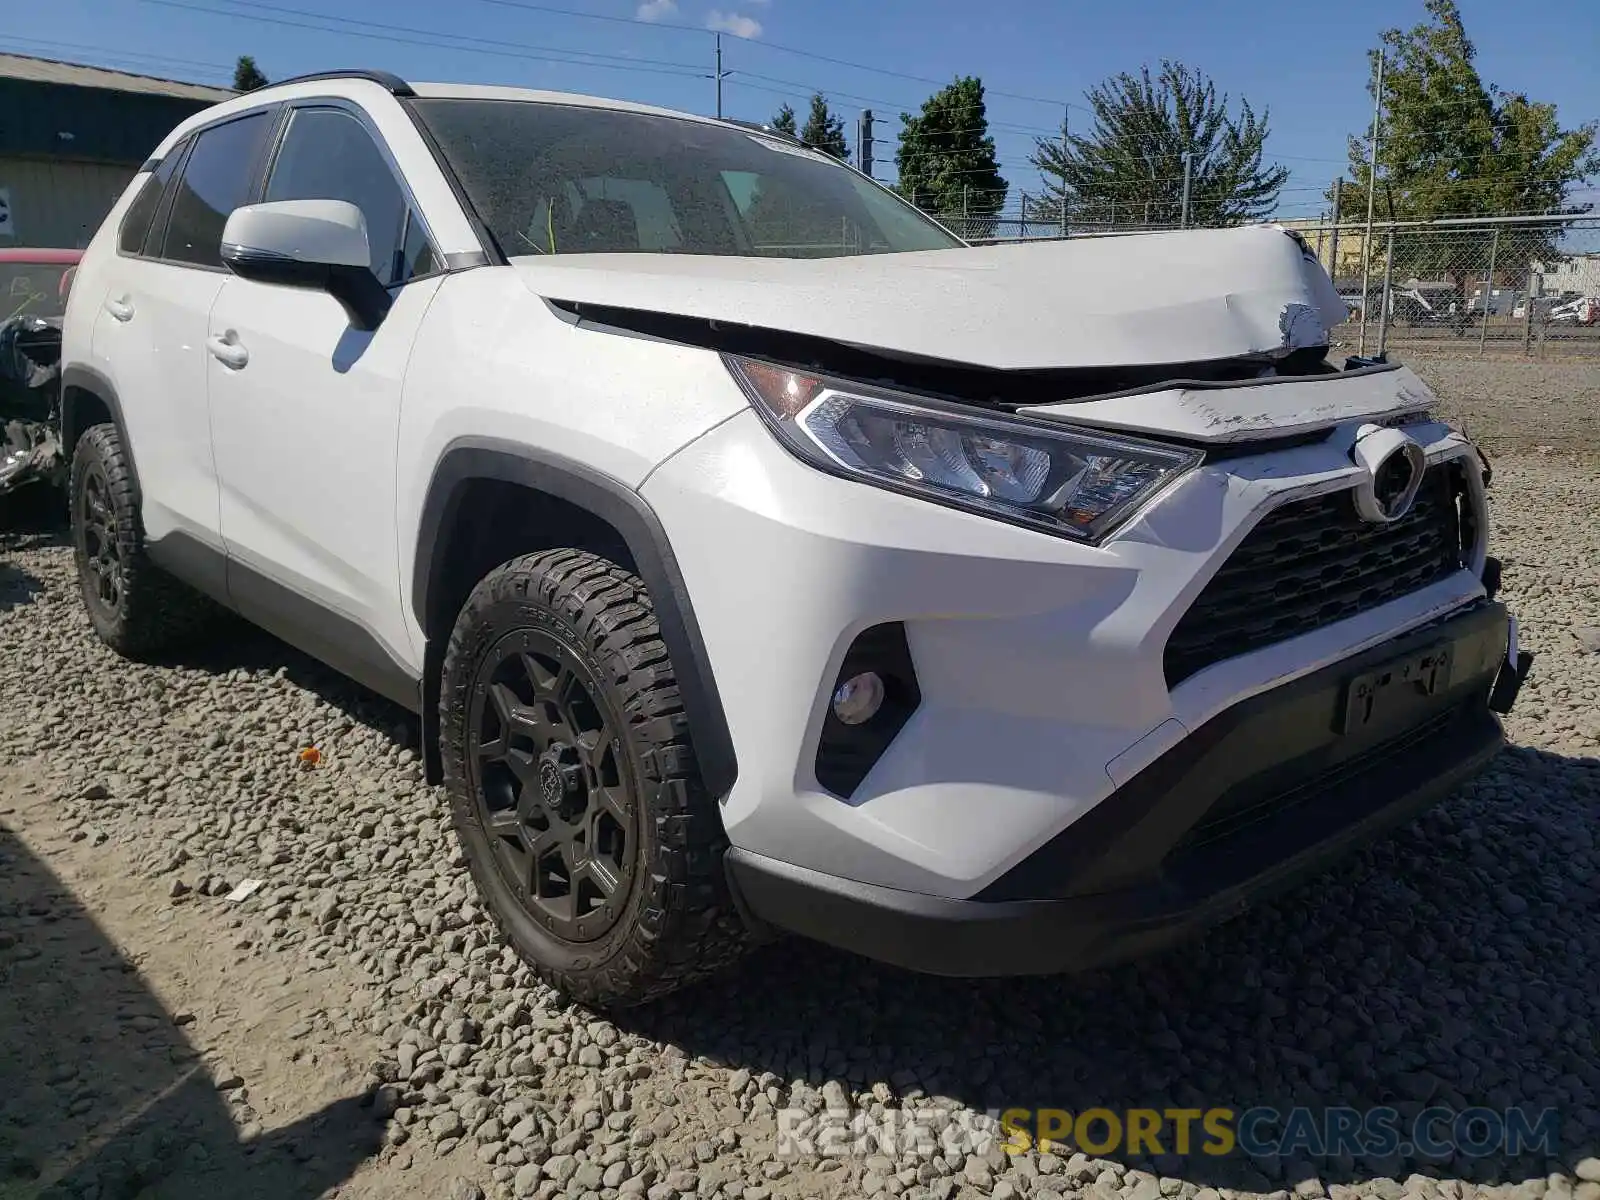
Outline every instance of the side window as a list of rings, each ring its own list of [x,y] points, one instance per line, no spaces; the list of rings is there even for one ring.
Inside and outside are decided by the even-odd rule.
[[[233,209],[248,202],[261,149],[271,124],[267,112],[259,112],[200,132],[179,180],[171,208],[161,258],[198,265],[221,267],[220,244],[225,223]]]
[[[137,256],[142,252],[156,214],[178,164],[182,159],[188,141],[182,141],[175,146],[151,174],[146,178],[133,202],[129,205],[119,230],[119,248],[124,254]]]
[[[427,240],[425,228],[413,210],[408,215],[406,235],[403,244],[402,266],[396,282],[401,282],[437,271],[441,265]]]
[[[424,228],[410,208],[397,178],[370,133],[356,117],[338,108],[300,108],[293,113],[269,177],[264,200],[271,201],[320,199],[343,200],[356,206],[365,217],[373,273],[388,287],[435,269],[434,255],[427,243]]]

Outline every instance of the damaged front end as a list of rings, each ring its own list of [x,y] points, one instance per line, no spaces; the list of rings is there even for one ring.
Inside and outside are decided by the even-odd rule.
[[[582,328],[642,335],[967,407],[1195,441],[1267,439],[1331,423],[1330,416],[1386,416],[1433,403],[1425,386],[1408,372],[1380,360],[1330,361],[1332,330],[1346,311],[1318,258],[1292,230],[1247,227],[799,261],[681,256],[641,264],[639,255],[578,255],[518,264],[526,282],[557,315]],[[1263,395],[1263,385],[1308,385]]]
[[[23,313],[0,323],[0,497],[34,482],[61,488],[65,481],[66,467],[60,436],[61,379],[60,370],[62,329],[60,320]]]

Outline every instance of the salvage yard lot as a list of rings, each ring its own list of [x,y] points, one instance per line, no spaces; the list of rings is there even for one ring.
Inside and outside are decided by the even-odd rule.
[[[1600,624],[1600,365],[1416,359],[1415,366],[1483,443],[1494,465],[1493,540],[1535,670],[1507,727],[1514,745],[1479,782],[1332,872],[1160,959],[1076,979],[960,982],[913,976],[792,942],[759,952],[730,976],[615,1020],[566,1006],[530,980],[481,913],[436,792],[420,783],[412,721],[267,638],[244,631],[162,668],[124,664],[90,638],[60,532],[18,503],[0,515],[0,593],[0,1196],[359,1197],[590,1196],[1012,1196],[1142,1200],[1238,1193],[1600,1200],[1600,665],[1575,631]],[[778,1157],[779,1112],[848,1102],[862,1109],[960,1105],[968,1109],[1306,1106],[1557,1110],[1561,1142],[1554,1157],[1332,1158],[1265,1162],[1069,1155]],[[262,881],[251,896],[227,898],[242,880]]]

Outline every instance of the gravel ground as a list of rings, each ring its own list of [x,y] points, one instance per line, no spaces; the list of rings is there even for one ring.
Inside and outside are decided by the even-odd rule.
[[[1407,352],[1396,356],[1407,363],[1446,401],[1445,410],[1464,421],[1469,432],[1489,454],[1550,450],[1562,453],[1600,457],[1600,365],[1592,361],[1532,362],[1514,359],[1437,357]]]
[[[615,1021],[565,1004],[531,980],[481,912],[436,791],[421,784],[411,720],[271,640],[248,632],[166,667],[130,666],[92,640],[72,584],[70,553],[51,530],[0,536],[0,1080],[0,1196],[176,1196],[711,1197],[864,1196],[1227,1200],[1244,1195],[1600,1200],[1600,648],[1582,641],[1600,622],[1600,538],[1594,465],[1568,453],[1496,457],[1493,533],[1526,645],[1540,656],[1508,729],[1514,744],[1476,784],[1325,876],[1159,959],[1071,980],[953,982],[910,975],[795,942],[766,948],[730,976]],[[1237,1159],[977,1153],[779,1155],[779,1113],[914,1109],[1387,1105],[1409,1114],[1427,1105],[1556,1108],[1562,1141],[1554,1157]],[[246,879],[262,885],[239,901],[226,895]]]

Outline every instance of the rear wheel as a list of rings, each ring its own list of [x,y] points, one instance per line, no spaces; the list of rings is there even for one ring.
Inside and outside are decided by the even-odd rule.
[[[123,656],[142,660],[166,651],[197,630],[219,611],[214,604],[155,566],[145,551],[142,521],[134,497],[133,476],[115,426],[100,423],[85,431],[74,448],[69,479],[70,520],[76,567],[83,599],[93,628],[102,641]]]
[[[551,550],[519,557],[495,569],[474,588],[457,619],[444,659],[440,711],[445,780],[455,825],[480,891],[518,952],[546,982],[582,1002],[617,1007],[646,1002],[732,963],[744,949],[746,933],[729,900],[721,863],[726,841],[716,803],[700,782],[674,672],[641,580],[614,563],[577,550]]]

